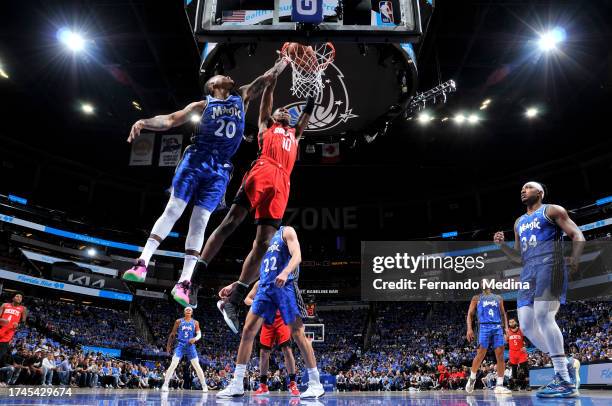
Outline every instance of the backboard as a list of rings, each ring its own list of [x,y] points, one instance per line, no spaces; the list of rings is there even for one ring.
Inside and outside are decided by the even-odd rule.
[[[199,42],[234,42],[293,41],[297,42],[312,41],[316,42],[327,41],[341,42],[384,43],[417,42],[421,36],[423,24],[419,0],[389,0],[385,1],[371,0],[186,0],[186,10],[195,35]],[[432,0],[421,0],[425,7],[432,4]]]

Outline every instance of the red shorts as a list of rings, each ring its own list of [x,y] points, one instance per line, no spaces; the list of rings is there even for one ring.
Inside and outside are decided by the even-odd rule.
[[[267,349],[272,349],[276,345],[282,346],[289,343],[291,336],[290,329],[284,322],[279,312],[277,312],[273,324],[263,324],[260,334],[260,342],[261,346]]]
[[[528,361],[528,355],[526,352],[522,351],[509,351],[509,363],[513,365],[517,365]]]
[[[241,205],[255,211],[255,216],[256,224],[268,224],[278,227],[283,217],[288,202],[290,186],[289,175],[280,165],[271,160],[260,158],[254,164],[250,171],[246,173],[243,179],[242,184],[233,203]]]
[[[16,329],[12,328],[8,328],[8,326],[4,326],[0,328],[0,343],[7,343],[11,341],[16,331]]]

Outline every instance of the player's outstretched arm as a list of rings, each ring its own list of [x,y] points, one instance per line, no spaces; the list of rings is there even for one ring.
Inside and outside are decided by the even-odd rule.
[[[581,230],[569,216],[565,208],[557,205],[549,205],[547,208],[546,215],[558,225],[567,235],[572,241],[572,254],[569,260],[569,265],[573,273],[576,269],[577,270],[579,262],[585,243],[585,238]]]
[[[132,127],[129,135],[127,141],[131,142],[140,135],[140,132],[144,129],[155,131],[164,131],[183,124],[189,120],[191,114],[202,114],[202,113],[206,106],[207,101],[199,101],[188,104],[184,109],[165,115],[160,115],[147,119],[138,120]]]
[[[282,58],[279,58],[273,67],[257,78],[252,82],[239,88],[238,92],[243,99],[245,114],[246,112],[250,101],[259,97],[267,86],[268,86],[280,75],[287,65],[287,61]]]
[[[269,125],[271,119],[273,104],[273,96],[277,80],[274,78],[270,83],[270,84],[266,86],[261,99],[260,104],[259,119],[258,123],[259,127],[259,135],[263,134],[267,129]]]
[[[308,97],[306,105],[302,111],[295,126],[295,135],[298,140],[300,140],[302,136],[304,131],[308,126],[309,121],[315,106],[313,97]]]
[[[244,301],[244,302],[247,306],[251,306],[253,302],[258,289],[259,283],[259,281],[257,281],[254,285],[251,290],[248,294]]]
[[[466,338],[470,343],[474,338],[474,334],[473,330],[472,323],[473,316],[476,310],[479,298],[476,294],[471,300],[466,319],[467,327],[467,331]]]
[[[180,319],[177,319],[174,324],[170,334],[167,341],[166,351],[169,353],[171,352],[172,345],[178,329],[180,323]]]
[[[502,318],[503,326],[504,331],[507,331],[508,327],[508,321],[507,314],[505,310],[504,302],[501,296],[499,296],[500,310]]]

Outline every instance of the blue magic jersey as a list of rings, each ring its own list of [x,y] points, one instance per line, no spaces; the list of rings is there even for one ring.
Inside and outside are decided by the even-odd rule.
[[[203,113],[196,133],[195,142],[196,146],[217,156],[220,161],[231,159],[237,150],[242,140],[245,123],[245,116],[243,100],[240,96],[231,95],[225,100],[217,99],[209,95],[207,98],[207,105]]]
[[[477,315],[479,323],[484,324],[490,324],[501,323],[501,313],[500,304],[501,300],[498,295],[482,293],[479,297],[477,308]]]
[[[184,318],[181,318],[177,333],[177,341],[181,344],[189,344],[188,341],[196,336],[196,327],[194,318],[187,322]]]
[[[546,255],[554,254],[556,242],[561,240],[562,234],[561,230],[546,214],[547,205],[543,205],[531,214],[525,214],[520,217],[516,224],[516,231],[520,241],[523,264],[528,263],[533,260]]]
[[[274,284],[276,277],[285,269],[291,258],[288,247],[282,236],[284,227],[280,227],[271,240],[269,247],[262,261],[260,268],[260,286]],[[297,279],[299,275],[299,265],[289,276],[287,280],[288,282]]]

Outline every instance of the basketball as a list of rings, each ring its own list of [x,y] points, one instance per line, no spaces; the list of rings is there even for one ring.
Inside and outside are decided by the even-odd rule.
[[[315,70],[317,66],[316,54],[312,47],[312,46],[303,45],[295,42],[288,42],[283,45],[282,53],[281,53],[294,63],[297,66],[308,72],[311,72]]]

